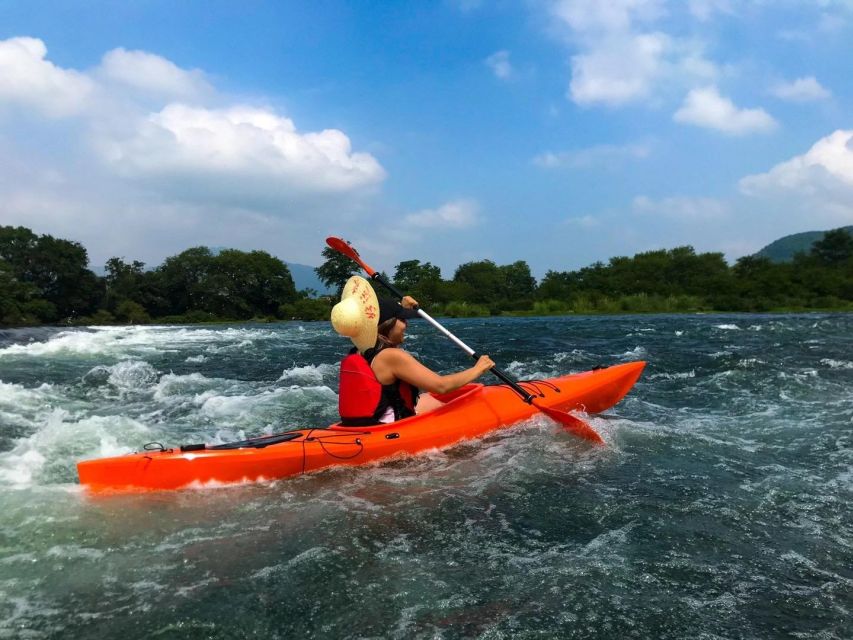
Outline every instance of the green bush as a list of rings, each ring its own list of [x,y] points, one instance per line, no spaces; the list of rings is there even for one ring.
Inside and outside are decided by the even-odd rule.
[[[441,307],[441,314],[450,317],[470,318],[471,317],[486,317],[491,315],[490,309],[487,306],[483,305],[457,301],[452,301]]]
[[[166,316],[158,319],[158,322],[165,324],[185,324],[202,323],[225,322],[229,320],[217,317],[214,314],[199,310],[194,310],[183,314]]]
[[[109,325],[116,324],[116,320],[112,313],[104,309],[100,309],[90,316],[81,316],[75,320],[74,324],[79,325]]]
[[[330,301],[326,298],[304,298],[288,304],[284,304],[279,307],[279,316],[286,320],[295,320],[312,321],[329,320],[331,309]]]
[[[560,300],[548,299],[534,302],[532,309],[532,315],[544,316],[551,315],[561,315],[571,313],[571,308],[568,303]]]
[[[151,318],[142,305],[130,300],[125,300],[118,305],[115,311],[115,315],[118,320],[126,322],[130,324],[146,324],[150,322]]]

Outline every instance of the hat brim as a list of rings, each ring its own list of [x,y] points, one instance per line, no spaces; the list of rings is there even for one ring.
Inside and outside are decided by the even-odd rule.
[[[349,338],[360,352],[375,347],[378,333],[379,303],[372,286],[364,279],[359,276],[352,276],[345,285],[342,292],[341,301],[332,309],[331,320],[334,328],[341,335]]]

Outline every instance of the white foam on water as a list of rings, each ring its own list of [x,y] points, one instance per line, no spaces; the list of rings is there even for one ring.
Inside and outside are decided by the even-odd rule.
[[[223,380],[214,378],[209,378],[200,373],[194,372],[195,373],[180,375],[171,373],[163,375],[154,387],[154,399],[161,402],[175,396],[194,396],[202,390],[207,390],[211,387],[222,384]]]
[[[124,353],[130,350],[149,353],[157,353],[162,350],[155,343],[151,328],[131,327],[94,327],[87,330],[81,329],[60,332],[45,342],[34,342],[22,345],[16,344],[0,350],[0,357],[13,355],[35,357],[69,355],[99,355]]]
[[[154,367],[145,361],[135,360],[125,360],[106,368],[109,373],[107,381],[112,386],[124,391],[144,389],[149,387],[158,379],[158,374]]]
[[[149,428],[139,421],[123,416],[93,416],[74,421],[69,412],[63,409],[53,409],[46,417],[35,433],[28,437],[20,439],[10,451],[0,453],[0,482],[14,488],[27,488],[43,481],[50,482],[50,472],[64,472],[73,467],[76,461],[83,458],[106,457],[130,453],[132,449],[119,443],[138,440],[140,436],[149,434]]]
[[[98,560],[104,558],[106,554],[102,550],[74,545],[55,545],[46,551],[46,556],[49,557],[68,560],[71,559],[81,559]]]
[[[65,402],[56,388],[46,383],[31,389],[18,384],[0,382],[0,418],[8,424],[24,426],[30,429],[36,429],[55,405]]]
[[[190,356],[186,358],[185,362],[190,363],[205,363],[208,359],[205,355],[198,355],[196,356]]]
[[[709,353],[709,357],[716,359],[733,355],[734,354],[730,351],[717,351],[719,352],[714,352],[710,354]]]
[[[637,526],[637,522],[630,522],[619,528],[603,532],[594,538],[581,549],[580,555],[590,557],[599,558],[603,555],[620,555],[618,548],[626,546],[629,542],[629,535],[633,529]]]
[[[530,363],[520,362],[522,361],[513,360],[506,366],[506,370],[511,376],[519,377],[527,375],[528,368],[530,365]]]
[[[736,366],[739,368],[744,369],[752,368],[761,365],[767,364],[766,362],[758,358],[746,358],[739,360]]]
[[[596,355],[581,349],[574,349],[569,352],[558,352],[553,355],[553,360],[557,363],[581,361],[591,361],[596,359]]]
[[[820,363],[833,369],[853,369],[853,362],[847,361],[825,358],[820,360]]]
[[[0,637],[17,638],[34,637],[42,637],[42,634],[37,634],[27,635],[24,633],[18,634],[19,632],[26,631],[27,623],[33,614],[38,613],[40,617],[46,615],[53,615],[59,612],[33,603],[27,597],[8,597],[7,602],[12,605],[12,610],[7,617],[0,619]],[[7,636],[6,630],[11,631]]]
[[[45,383],[34,389],[27,389],[22,385],[14,383],[5,383],[0,379],[0,405],[5,404],[13,406],[19,403],[31,401],[40,402],[44,401],[44,394],[52,389],[52,385]]]
[[[254,572],[250,576],[251,579],[263,579],[271,577],[277,574],[285,573],[290,569],[305,564],[315,563],[337,553],[333,550],[323,546],[316,546],[308,549],[300,553],[283,563],[265,567]]]
[[[217,329],[180,327],[164,325],[147,325],[143,326],[99,326],[63,331],[54,335],[46,341],[12,345],[0,350],[0,356],[26,356],[35,357],[69,355],[82,356],[105,355],[120,357],[129,354],[154,354],[178,351],[195,346],[204,346],[209,351],[244,349],[260,341],[286,338],[286,334],[277,333],[268,329],[244,328]]]
[[[285,381],[295,383],[322,384],[325,376],[333,376],[337,371],[337,366],[326,363],[322,363],[317,365],[308,365],[286,369],[282,373],[277,382]]]
[[[287,391],[283,389],[274,389],[254,395],[235,395],[231,396],[215,395],[207,395],[203,394],[197,398],[196,402],[200,404],[200,413],[212,418],[219,418],[231,416],[245,416],[251,414],[257,406],[275,402],[279,402],[281,395]]]
[[[727,330],[731,331],[734,330],[738,331],[742,329],[736,324],[721,324],[717,325],[714,325],[714,328],[722,330]]]
[[[687,372],[669,373],[659,373],[649,376],[649,379],[663,379],[674,380],[692,378],[696,378],[695,369]]]
[[[524,380],[533,380],[553,377],[555,373],[553,366],[548,369],[543,369],[544,363],[537,358],[528,362],[512,361],[506,366],[505,371],[513,377]]]
[[[218,578],[214,577],[207,577],[191,584],[179,587],[175,591],[175,595],[178,597],[191,597],[195,591],[211,585],[213,585],[219,582]],[[216,628],[214,623],[208,623],[208,628],[212,630]]]
[[[647,351],[644,347],[640,346],[636,346],[633,350],[629,350],[618,356],[621,359],[634,359],[647,356]]]

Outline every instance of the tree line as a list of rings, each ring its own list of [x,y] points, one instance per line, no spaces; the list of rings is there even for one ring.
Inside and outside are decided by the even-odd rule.
[[[444,279],[438,266],[412,259],[398,263],[392,279],[398,287],[416,298],[423,306],[440,315],[469,317],[506,314],[543,315],[582,313],[809,310],[853,310],[853,236],[842,228],[829,232],[806,253],[797,254],[790,263],[776,263],[767,258],[748,256],[729,266],[721,253],[697,253],[689,246],[640,253],[630,257],[616,257],[573,271],[549,270],[538,283],[524,260],[502,265],[487,259],[458,265],[451,279]],[[205,247],[190,248],[148,270],[143,262],[116,257],[108,259],[102,277],[89,270],[87,250],[77,242],[36,234],[24,227],[0,226],[0,326],[61,323],[89,324],[268,320],[325,320],[338,296],[318,296],[310,290],[297,291],[286,263],[263,251],[224,250],[216,253]],[[338,292],[359,267],[328,247],[321,252],[325,262],[315,270],[322,282]]]
[[[621,313],[727,311],[747,312],[813,310],[853,310],[853,236],[843,228],[827,232],[807,253],[799,253],[789,263],[778,263],[764,257],[746,256],[729,266],[721,252],[697,253],[689,246],[638,253],[632,257],[616,257],[573,271],[549,270],[539,283],[532,275],[529,266],[523,260],[501,266],[490,260],[468,262],[457,267],[451,280],[443,279],[439,268],[428,262],[409,260],[398,263],[392,279],[399,288],[436,313],[452,316],[482,316],[508,313],[520,315],[555,315],[573,313]],[[339,289],[350,275],[359,272],[352,262],[327,247],[323,252],[324,262],[316,271],[325,285]]]
[[[98,276],[88,268],[87,250],[79,243],[36,234],[24,227],[2,226],[0,230],[0,324],[9,325],[49,323],[97,323],[195,322],[225,320],[274,319],[284,317],[285,306],[297,302],[299,297],[287,264],[265,252],[228,250],[215,253],[205,247],[190,248],[166,260],[154,269],[147,269],[141,261],[126,262],[123,258],[113,257],[106,262],[104,276]]]

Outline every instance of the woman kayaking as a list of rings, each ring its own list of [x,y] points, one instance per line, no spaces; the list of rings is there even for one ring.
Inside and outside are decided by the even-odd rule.
[[[475,380],[494,366],[492,359],[486,355],[480,357],[474,366],[459,372],[442,376],[429,369],[400,347],[404,339],[408,320],[419,316],[415,310],[417,302],[409,296],[403,298],[402,305],[392,300],[379,300],[367,280],[353,275],[345,285],[340,302],[332,309],[331,323],[339,334],[351,339],[355,347],[341,363],[339,405],[342,425],[361,426],[391,422],[433,409],[439,404],[429,395],[418,403],[419,390],[440,394],[447,393]]]

